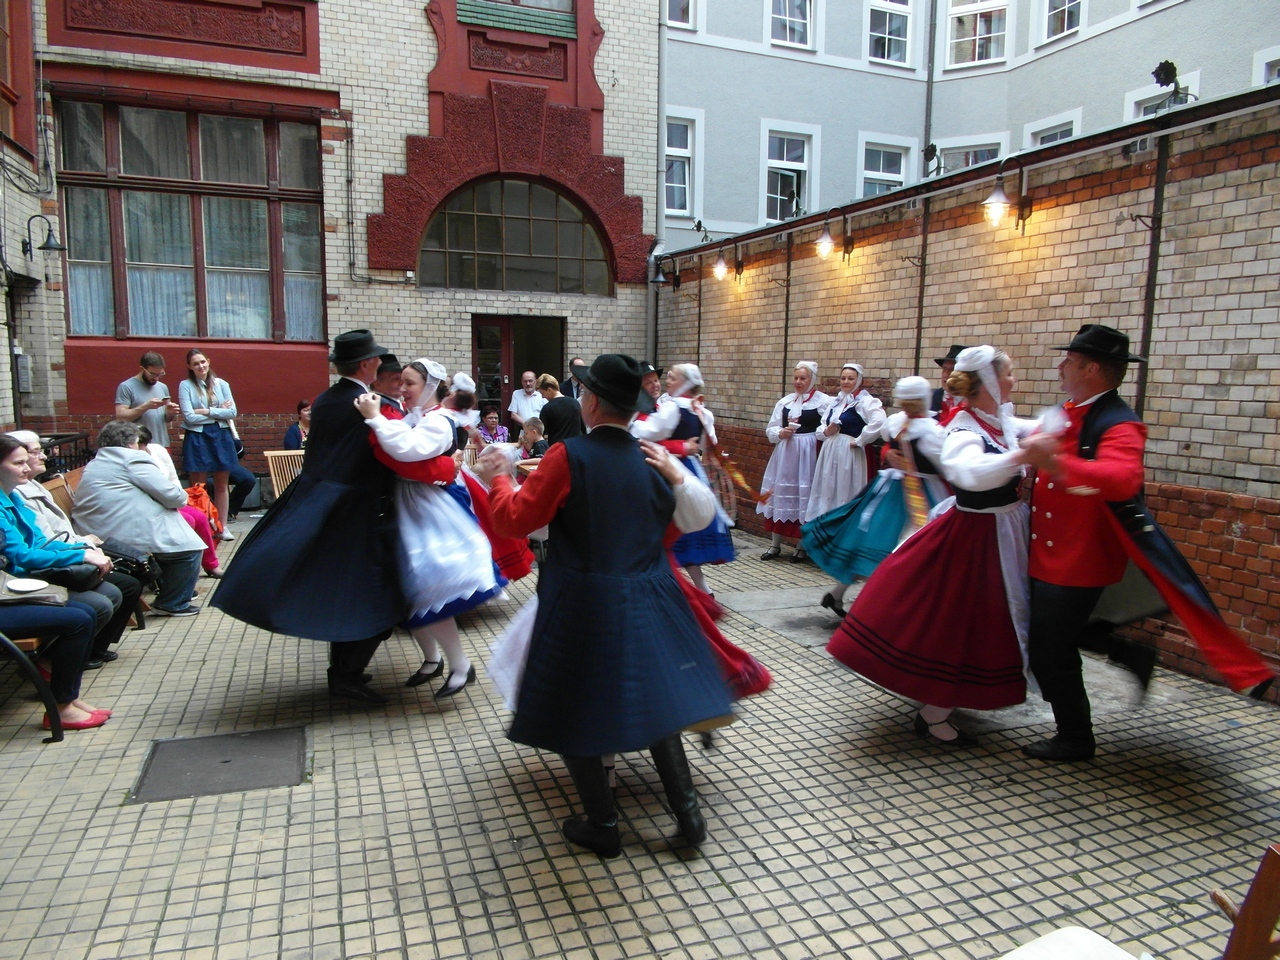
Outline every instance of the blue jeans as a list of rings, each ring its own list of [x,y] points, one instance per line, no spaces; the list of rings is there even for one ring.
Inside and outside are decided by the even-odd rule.
[[[156,607],[169,611],[181,610],[188,605],[194,593],[196,582],[200,572],[201,550],[171,553],[153,553],[161,569],[155,603]]]
[[[73,600],[61,607],[32,604],[0,604],[0,631],[12,638],[35,636],[42,639],[55,638],[43,647],[41,653],[49,662],[51,674],[49,685],[56,702],[64,705],[78,698],[83,670],[95,629],[94,609]]]

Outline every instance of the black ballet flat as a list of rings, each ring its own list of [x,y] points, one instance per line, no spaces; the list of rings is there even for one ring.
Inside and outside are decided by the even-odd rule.
[[[798,564],[808,562],[809,558],[806,552],[799,550],[798,549],[789,559],[791,563]]]
[[[820,603],[822,607],[830,610],[843,620],[846,616],[847,612],[830,593],[824,594]]]
[[[445,683],[434,695],[434,699],[439,700],[454,696],[467,686],[476,680],[476,673],[474,664],[468,671],[463,681],[455,686],[453,685],[456,672],[451,671]]]
[[[977,740],[956,726],[948,719],[932,724],[928,724],[920,713],[916,713],[914,721],[915,732],[932,743],[947,748],[963,748],[977,746]],[[949,725],[956,730],[958,736],[954,739],[943,739],[932,733],[931,726]]]
[[[760,560],[765,561],[775,560],[781,556],[781,550],[777,547],[771,547],[761,555]]]
[[[441,660],[424,660],[423,667],[430,663],[435,663],[435,667],[429,672],[424,672],[421,667],[405,681],[405,685],[409,687],[415,687],[425,683],[430,679],[440,676],[443,673],[444,665],[442,658]]]

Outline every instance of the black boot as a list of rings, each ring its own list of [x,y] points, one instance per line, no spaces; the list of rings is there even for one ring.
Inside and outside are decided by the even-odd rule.
[[[577,757],[563,756],[563,760],[572,778],[586,813],[586,819],[571,817],[564,821],[561,830],[568,841],[591,850],[603,858],[617,857],[621,851],[616,809],[602,760],[599,756]]]
[[[680,734],[676,733],[661,740],[650,746],[650,753],[665,790],[668,802],[676,818],[681,833],[689,844],[696,848],[706,839],[706,823],[698,807],[698,801]]]
[[[1096,747],[1092,731],[1090,705],[1086,695],[1082,695],[1076,701],[1055,701],[1051,704],[1058,730],[1056,735],[1050,739],[1023,746],[1023,753],[1035,759],[1057,762],[1065,762],[1087,760],[1094,756]]]
[[[1109,638],[1109,648],[1108,652],[1110,661],[1123,667],[1132,673],[1139,683],[1143,697],[1146,693],[1158,658],[1156,648],[1121,636],[1114,635]]]

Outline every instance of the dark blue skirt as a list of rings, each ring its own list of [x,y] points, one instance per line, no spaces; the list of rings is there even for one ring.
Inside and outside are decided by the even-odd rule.
[[[189,431],[185,433],[182,458],[184,471],[208,473],[231,470],[238,462],[235,446],[235,440],[230,429],[215,425],[206,425],[201,432]]]

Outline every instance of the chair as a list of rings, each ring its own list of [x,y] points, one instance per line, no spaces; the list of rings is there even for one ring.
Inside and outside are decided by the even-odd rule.
[[[59,474],[41,483],[50,493],[57,505],[68,518],[72,515],[74,504],[74,488],[70,483],[68,475]]]
[[[1233,927],[1222,960],[1270,960],[1280,956],[1280,939],[1272,939],[1280,918],[1280,842],[1268,847],[1241,907],[1237,908],[1222,890],[1211,891],[1210,897],[1232,921]]]
[[[305,452],[301,450],[276,450],[274,451],[264,451],[275,497],[279,498],[287,487],[294,481],[301,471]]]
[[[21,673],[32,683],[44,705],[50,720],[50,736],[43,739],[44,743],[61,742],[65,738],[57,704],[48,685],[27,654],[35,652],[39,644],[38,640],[33,638],[23,638],[12,640],[0,632],[0,655],[6,655],[16,663]]]

